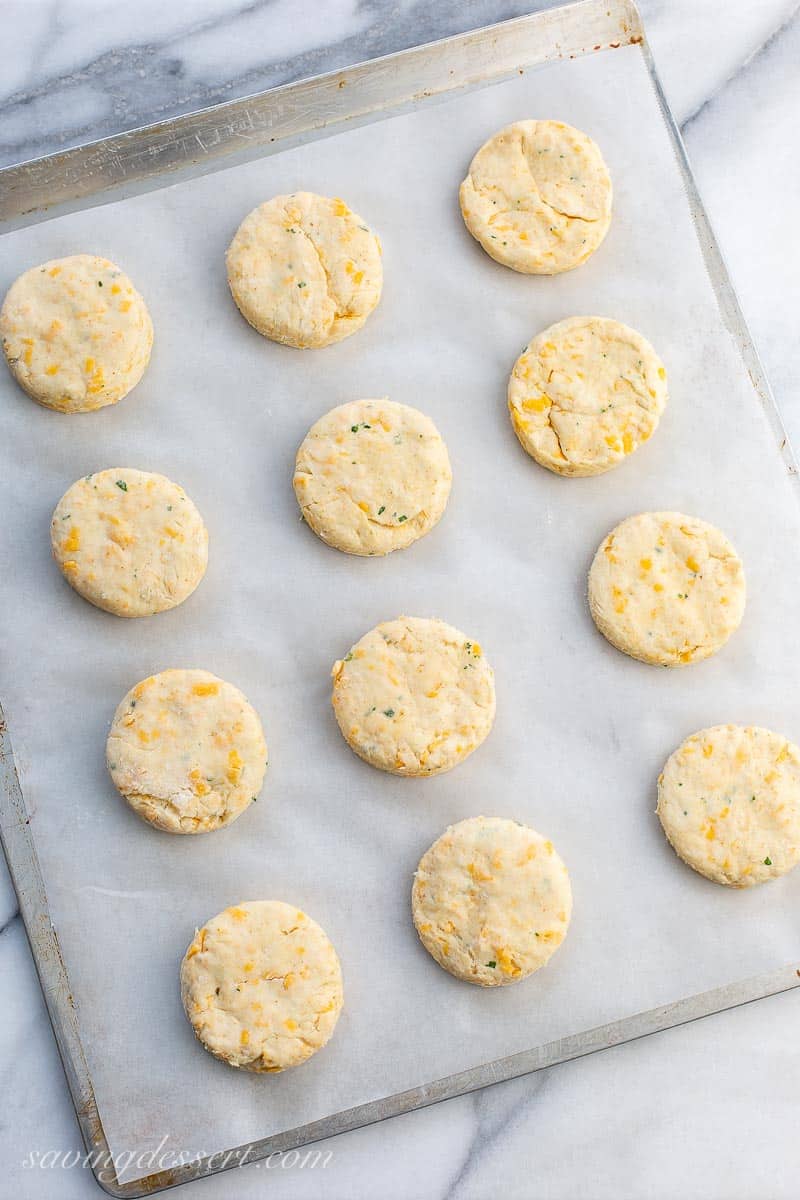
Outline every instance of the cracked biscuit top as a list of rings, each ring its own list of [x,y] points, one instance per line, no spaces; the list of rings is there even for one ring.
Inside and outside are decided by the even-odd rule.
[[[409,617],[384,622],[363,636],[333,668],[332,704],[341,732],[354,752],[371,765],[394,774],[409,776],[429,776],[455,767],[485,740],[492,726],[495,713],[494,676],[480,645],[441,620]]]
[[[666,370],[650,344],[638,332],[614,320],[593,316],[568,318],[547,328],[531,341],[515,364],[507,387],[510,418],[521,445],[537,462],[556,473],[567,476],[586,476],[602,473],[618,465],[654,433],[667,400]]]
[[[382,288],[381,243],[360,216],[352,212],[342,200],[304,192],[272,198],[252,211],[243,221],[228,248],[226,260],[230,290],[241,313],[256,330],[271,340],[298,348],[323,347],[356,333],[379,302]]]
[[[589,606],[598,629],[616,648],[648,664],[672,666],[703,660],[719,650],[738,627],[744,613],[746,590],[743,565],[731,543],[718,529],[700,519],[673,512],[649,512],[627,518],[602,541],[589,572]]]
[[[182,1002],[196,1036],[208,1051],[233,1067],[256,1072],[277,1072],[301,1064],[327,1043],[336,1025],[343,1003],[342,973],[336,951],[322,928],[303,911],[280,901],[246,901],[222,911],[198,930],[184,957],[180,973]]]
[[[259,717],[239,689],[202,669],[168,669],[137,684],[120,702],[113,719],[106,746],[107,765],[115,786],[139,816],[164,831],[187,834],[207,832],[231,823],[256,799],[263,783],[268,753]]]
[[[435,526],[444,512],[450,490],[452,476],[447,448],[433,422],[419,410],[385,399],[361,400],[335,407],[313,425],[297,452],[293,486],[306,523],[329,545],[355,555],[383,555],[408,546]]]
[[[549,120],[526,120],[505,127],[482,146],[473,159],[459,192],[461,211],[468,230],[490,256],[503,265],[523,273],[553,275],[570,269],[586,261],[602,242],[610,225],[612,206],[612,182],[598,146],[587,135],[565,123]]]

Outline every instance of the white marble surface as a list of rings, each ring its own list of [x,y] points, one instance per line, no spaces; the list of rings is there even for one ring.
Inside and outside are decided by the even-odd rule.
[[[272,1195],[280,1200],[363,1200],[368,1197],[478,1200],[500,1189],[510,1198],[737,1198],[794,1197],[800,1164],[795,1084],[800,1066],[800,995],[794,993],[337,1139],[323,1148],[334,1153],[324,1170],[249,1169],[189,1187],[184,1194],[213,1197]],[[0,82],[0,164],[9,163],[258,88],[517,14],[532,5],[499,0],[441,0],[433,5],[405,0],[172,0],[143,0],[123,7],[115,0],[4,0],[4,68]],[[793,229],[800,191],[796,130],[800,95],[800,10],[794,0],[642,0],[641,6],[666,90],[685,136],[699,183],[793,440],[800,447],[800,347],[795,329],[800,284],[800,244]],[[10,884],[0,865],[0,1068],[4,1098],[0,1119],[0,1152],[8,1194],[26,1200],[97,1195],[92,1175],[80,1169],[33,1170],[22,1165],[30,1151],[76,1150],[81,1143]]]

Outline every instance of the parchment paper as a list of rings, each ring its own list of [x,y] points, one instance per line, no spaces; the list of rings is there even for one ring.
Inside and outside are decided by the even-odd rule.
[[[118,407],[68,418],[36,407],[1,370],[4,647],[1,682],[54,920],[66,959],[104,1128],[113,1152],[151,1150],[163,1139],[186,1153],[214,1152],[571,1032],[791,961],[800,951],[800,873],[747,892],[728,891],[693,874],[668,848],[654,814],[656,777],[667,755],[690,731],[719,722],[754,722],[798,738],[797,498],[764,414],[718,313],[669,143],[640,53],[630,48],[557,65],[204,179],[39,224],[4,238],[0,286],[46,258],[89,250],[120,262],[147,299],[157,332],[152,363],[141,385]],[[230,903],[279,897],[306,909],[329,932],[343,963],[346,1007],[330,1046],[296,1071],[265,1078],[235,1072],[201,1051],[181,1010],[178,965],[196,926]],[[551,837],[571,870],[575,901],[572,930],[549,967],[522,984],[489,992],[460,983],[438,968],[419,945],[410,920],[410,885],[418,858],[449,822],[480,813],[514,815]],[[128,810],[106,776],[103,744],[116,703],[138,679],[169,666],[204,667],[241,686],[262,716],[271,752],[266,785],[260,800],[227,831],[186,839],[155,832]],[[329,703],[329,667],[366,629],[400,613],[440,616],[480,640],[496,671],[497,721],[489,740],[458,770],[431,780],[399,780],[360,763],[338,733]],[[620,468],[596,479],[564,480],[536,467],[516,443],[505,409],[507,373],[530,336],[551,322],[583,312],[613,316],[643,331],[668,365],[671,399],[656,437]],[[380,560],[356,559],[330,550],[300,522],[291,484],[294,451],[311,423],[335,403],[386,394],[428,412],[447,441],[455,473],[451,501],[439,528],[412,548]],[[584,579],[595,548],[608,529],[631,512],[679,509],[721,525],[745,561],[750,594],[743,626],[723,651],[705,663],[672,672],[641,665],[612,649],[595,631],[587,611]],[[386,286],[380,307],[357,336],[326,350],[298,352],[268,343],[245,324],[228,296],[222,257],[239,220],[263,198],[300,188],[341,196],[381,234]],[[477,146],[506,122],[531,116],[563,118],[597,138],[615,180],[615,216],[606,242],[586,266],[554,279],[520,276],[493,263],[466,233],[457,208],[457,187]],[[210,526],[210,566],[195,596],[173,612],[130,622],[97,611],[72,592],[49,559],[48,525],[53,505],[76,477],[114,464],[160,471],[183,484]]]

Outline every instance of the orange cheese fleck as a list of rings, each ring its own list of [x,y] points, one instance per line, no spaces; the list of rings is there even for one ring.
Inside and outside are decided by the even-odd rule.
[[[506,975],[517,976],[521,974],[521,968],[503,946],[496,953],[497,964]]]
[[[219,691],[219,685],[214,682],[208,682],[206,683],[197,683],[192,686],[192,694],[199,696],[217,695]]]
[[[523,401],[521,406],[525,411],[532,412],[542,412],[550,406],[550,401],[547,396],[542,395]]]
[[[192,785],[193,789],[198,796],[203,796],[209,793],[209,788],[206,782],[202,777],[198,768],[195,768],[189,772],[189,778]]]
[[[467,869],[472,879],[477,882],[483,882],[491,880],[492,876],[483,872],[474,863],[470,863]]]
[[[232,783],[237,784],[241,773],[241,769],[243,765],[243,761],[235,748],[230,750],[228,757],[229,766],[226,773],[228,780]]]

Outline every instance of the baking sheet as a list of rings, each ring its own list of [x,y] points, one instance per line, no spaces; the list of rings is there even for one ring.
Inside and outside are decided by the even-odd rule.
[[[796,914],[800,877],[741,893],[719,889],[683,867],[668,848],[653,813],[656,775],[668,753],[692,730],[726,720],[761,723],[800,737],[791,701],[799,657],[790,636],[799,553],[797,496],[734,344],[722,325],[665,129],[640,51],[633,47],[561,64],[251,164],[7,235],[0,288],[33,262],[82,250],[105,254],[123,265],[147,299],[157,334],[152,364],[137,390],[115,408],[70,420],[37,408],[1,376],[5,456],[0,497],[6,517],[0,592],[6,624],[1,685],[53,916],[69,972],[100,1113],[112,1153],[148,1151],[163,1141],[187,1155],[208,1154],[556,1037],[787,962],[800,952]],[[237,1074],[199,1050],[180,1007],[176,970],[195,926],[232,902],[263,897],[283,898],[309,911],[330,934],[343,962],[346,1007],[330,1046],[299,1070],[266,1079]],[[546,970],[517,987],[488,992],[462,985],[437,968],[417,942],[409,914],[410,883],[418,857],[449,822],[481,812],[516,816],[551,836],[571,871],[576,906],[570,936]],[[261,800],[229,829],[203,838],[177,839],[148,829],[119,800],[104,770],[104,742],[115,704],[136,680],[168,666],[202,666],[240,685],[262,715],[271,753]],[[480,641],[496,670],[499,714],[490,739],[460,769],[434,780],[400,780],[372,770],[353,756],[339,735],[328,701],[330,664],[377,621],[403,613],[441,616]],[[671,399],[657,436],[620,469],[597,479],[563,481],[538,468],[518,447],[504,409],[507,374],[529,336],[555,320],[590,311],[636,326],[652,341],[668,367]],[[594,630],[585,604],[585,575],[596,545],[617,520],[647,508],[678,508],[717,523],[732,537],[745,562],[750,593],[743,627],[721,654],[703,664],[669,673],[618,655]],[[412,548],[382,560],[353,559],[328,549],[300,523],[291,485],[293,454],[309,425],[333,404],[383,393],[427,411],[447,441],[455,473],[452,498],[439,528]],[[342,196],[382,235],[386,281],[382,305],[358,335],[326,351],[299,353],[267,343],[245,325],[226,294],[223,252],[242,215],[268,195],[301,188]],[[598,139],[615,181],[615,219],[602,249],[580,270],[551,280],[518,276],[492,263],[466,233],[457,209],[457,186],[476,147],[501,125],[532,114],[568,120]],[[210,526],[209,573],[193,597],[171,613],[129,623],[93,609],[66,587],[49,558],[48,527],[53,504],[76,477],[113,464],[162,471],[184,485]]]

